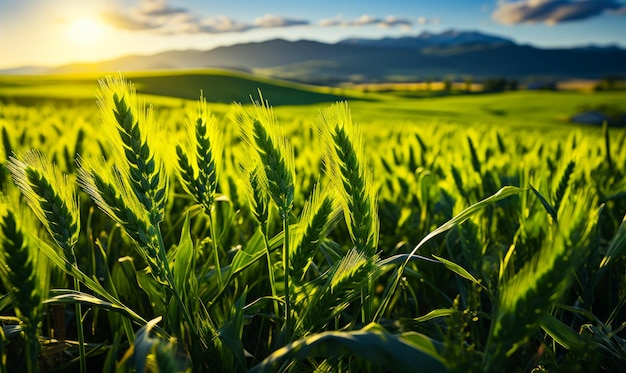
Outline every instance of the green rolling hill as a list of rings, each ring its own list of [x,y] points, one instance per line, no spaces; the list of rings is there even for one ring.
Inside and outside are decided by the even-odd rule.
[[[209,102],[229,103],[233,102],[250,103],[250,96],[258,97],[258,90],[262,92],[265,97],[271,99],[271,104],[276,106],[285,105],[304,105],[350,99],[359,99],[358,94],[339,89],[316,87],[256,77],[245,73],[217,70],[175,70],[177,71],[158,72],[124,73],[125,77],[133,82],[138,92],[149,95],[180,99],[197,100],[201,92]],[[44,99],[69,100],[94,100],[99,78],[103,78],[103,74],[90,73],[86,74],[73,74],[41,76],[0,76],[0,100],[24,102]]]

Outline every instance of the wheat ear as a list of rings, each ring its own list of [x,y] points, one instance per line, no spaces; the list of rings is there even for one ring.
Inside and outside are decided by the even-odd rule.
[[[201,96],[199,103],[194,125],[188,123],[188,127],[193,127],[193,133],[190,137],[194,139],[186,142],[186,146],[177,145],[176,149],[180,178],[185,189],[193,196],[195,201],[202,206],[206,213],[209,214],[214,201],[217,188],[219,171],[219,162],[222,157],[223,136],[219,130],[216,118],[207,110],[206,100]]]
[[[292,276],[297,283],[301,283],[304,279],[307,267],[321,244],[332,229],[339,220],[341,211],[338,201],[335,195],[334,189],[328,188],[324,190],[317,184],[313,190],[309,199],[305,204],[302,211],[298,228],[295,233],[293,240],[294,242],[291,260],[292,272]]]
[[[284,238],[283,245],[283,259],[285,298],[285,334],[289,336],[292,330],[290,288],[290,236],[289,215],[293,205],[295,190],[295,173],[293,149],[289,147],[287,140],[281,131],[271,108],[261,95],[259,103],[255,103],[249,111],[247,116],[243,115],[239,117],[244,129],[244,139],[255,156],[259,172],[257,173],[260,186],[265,189],[277,207],[283,223]]]
[[[338,103],[325,110],[321,113],[319,121],[326,152],[325,165],[331,179],[339,193],[341,203],[348,228],[357,250],[373,256],[377,249],[379,229],[376,202],[376,192],[373,186],[372,173],[365,161],[364,147],[361,133],[352,120],[351,113],[346,103]]]
[[[49,163],[44,154],[33,150],[24,154],[10,157],[7,167],[11,174],[15,183],[26,198],[28,204],[56,242],[62,249],[65,257],[73,263],[76,263],[74,248],[77,242],[80,228],[78,199],[74,188],[66,176],[61,174],[55,166]]]
[[[11,157],[7,165],[15,183],[26,198],[28,204],[62,250],[64,257],[78,269],[77,257],[74,249],[77,242],[80,228],[79,219],[79,205],[74,186],[68,180],[67,176],[61,174],[55,166],[49,163],[44,155],[36,151],[29,151],[23,156]],[[81,306],[78,302],[75,306],[80,365],[81,372],[86,372],[86,354],[84,340]],[[81,288],[78,279],[74,278],[74,287],[77,291]]]
[[[42,297],[36,266],[27,243],[26,237],[14,214],[5,203],[0,203],[0,260],[1,266],[0,275],[7,289],[11,290],[14,296],[14,307],[17,317],[21,320],[26,342],[26,365],[28,373],[38,371],[39,349],[39,337],[40,324],[43,318]]]

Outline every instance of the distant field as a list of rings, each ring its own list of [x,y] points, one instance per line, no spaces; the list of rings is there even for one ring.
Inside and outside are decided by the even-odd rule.
[[[427,91],[426,83],[396,83],[350,86],[338,88],[308,86],[261,78],[246,74],[216,70],[187,70],[174,72],[158,72],[125,74],[150,103],[163,106],[179,106],[189,101],[195,101],[202,91],[208,102],[228,104],[238,102],[245,104],[250,102],[250,96],[258,97],[258,89],[275,108],[278,114],[290,117],[300,112],[304,115],[310,115],[310,105],[325,106],[329,103],[346,100],[350,101],[358,121],[367,122],[383,120],[395,123],[445,122],[466,124],[475,123],[524,126],[531,125],[551,126],[568,124],[570,118],[585,108],[607,106],[626,112],[626,92],[593,92],[589,91],[590,81],[575,82],[563,87],[571,90],[554,92],[542,91],[520,91],[489,94],[476,93],[471,94],[441,95],[442,82],[433,82]],[[0,77],[0,101],[14,101],[25,104],[48,100],[95,102],[95,94],[101,74],[75,74],[55,76],[26,77],[8,76]],[[227,109],[217,105],[217,112]],[[480,88],[473,84],[472,91]],[[437,94],[427,94],[431,90]]]
[[[139,93],[150,96],[158,96],[191,100],[197,100],[201,90],[208,101],[225,103],[238,102],[248,103],[251,95],[256,95],[259,88],[266,97],[271,97],[274,105],[302,105],[358,98],[360,92],[341,89],[309,86],[261,78],[246,74],[219,70],[187,70],[172,72],[162,72],[128,73],[124,76],[133,81]],[[104,75],[94,74],[78,74],[47,76],[0,76],[0,99],[20,101],[26,101],[50,98],[55,99],[90,100],[94,99],[98,80]]]

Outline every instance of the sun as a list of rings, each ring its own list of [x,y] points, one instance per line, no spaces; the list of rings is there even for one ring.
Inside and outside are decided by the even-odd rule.
[[[104,35],[106,27],[102,23],[92,18],[85,17],[87,18],[80,18],[70,22],[67,31],[69,37],[71,41],[77,44],[91,44],[100,40]]]

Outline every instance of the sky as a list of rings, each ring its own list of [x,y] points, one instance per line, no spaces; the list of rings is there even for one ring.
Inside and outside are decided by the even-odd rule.
[[[0,0],[0,69],[22,66],[51,66],[74,62],[89,62],[114,58],[131,54],[151,54],[166,50],[200,49],[207,50],[218,46],[280,38],[291,40],[305,39],[334,42],[351,37],[375,38],[417,35],[425,31],[435,33],[452,29],[462,31],[477,31],[509,38],[519,43],[543,47],[568,47],[586,45],[618,45],[626,49],[626,0],[335,0],[289,1],[285,0],[239,1],[215,0]]]

